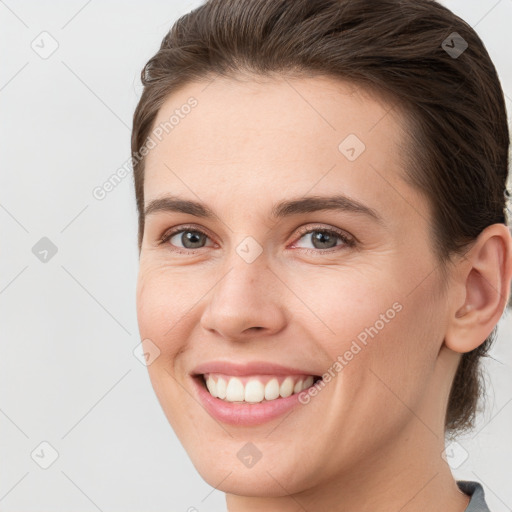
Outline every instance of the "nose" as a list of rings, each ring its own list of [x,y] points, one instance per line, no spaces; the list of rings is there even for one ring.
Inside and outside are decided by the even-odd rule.
[[[252,338],[256,335],[261,336],[275,335],[286,326],[286,317],[284,307],[284,286],[269,266],[263,254],[250,264],[236,255],[230,261],[229,268],[207,296],[208,302],[203,311],[200,322],[203,329],[220,337],[237,341],[244,341]]]

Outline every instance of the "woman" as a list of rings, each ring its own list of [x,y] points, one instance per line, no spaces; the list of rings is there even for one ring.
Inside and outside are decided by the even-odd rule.
[[[142,72],[144,91],[134,114],[132,148],[139,227],[140,268],[137,293],[139,332],[151,355],[147,365],[154,390],[169,421],[200,474],[211,485],[226,493],[228,510],[439,511],[454,512],[488,510],[480,483],[453,480],[444,441],[472,428],[481,389],[478,364],[491,345],[510,292],[512,245],[505,215],[509,136],[502,88],[485,47],[473,29],[443,6],[428,0],[293,0],[211,0],[178,20]]]

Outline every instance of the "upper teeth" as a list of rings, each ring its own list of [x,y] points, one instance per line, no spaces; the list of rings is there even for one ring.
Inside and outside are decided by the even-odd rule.
[[[252,377],[240,379],[240,378],[208,374],[204,376],[208,390],[212,396],[231,402],[242,401],[256,403],[264,400],[272,400],[282,397],[284,398],[308,388],[313,384],[314,380],[313,376],[287,376],[279,383],[279,377],[271,377],[265,384],[260,378]]]

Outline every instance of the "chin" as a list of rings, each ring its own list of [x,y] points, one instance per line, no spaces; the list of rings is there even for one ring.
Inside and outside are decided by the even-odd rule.
[[[297,459],[297,452],[290,443],[283,440],[271,442],[257,441],[256,443],[261,449],[261,458],[247,467],[240,459],[244,459],[244,454],[251,451],[247,441],[231,439],[220,446],[200,446],[192,440],[184,446],[194,466],[202,478],[211,486],[223,492],[243,496],[266,497],[280,497],[303,491],[313,484],[311,477],[312,471],[311,460]]]

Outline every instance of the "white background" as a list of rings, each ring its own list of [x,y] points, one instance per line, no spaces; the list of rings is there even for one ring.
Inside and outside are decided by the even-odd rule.
[[[153,393],[145,367],[132,354],[139,341],[135,305],[135,287],[137,271],[136,208],[131,174],[101,202],[92,197],[93,188],[105,182],[129,158],[131,118],[141,90],[140,72],[176,19],[201,3],[172,1],[73,1],[49,2],[7,0],[0,2],[0,100],[1,178],[0,189],[1,256],[0,295],[2,355],[0,359],[0,512],[71,511],[148,511],[225,510],[224,495],[201,480],[168,424]],[[467,459],[453,472],[456,478],[482,481],[492,512],[503,512],[512,508],[510,477],[512,409],[512,324],[508,310],[500,323],[500,335],[486,367],[489,375],[487,405],[476,434],[458,440],[453,456]],[[497,68],[507,97],[507,110],[512,111],[512,66],[509,59],[512,46],[512,0],[449,0],[441,2],[476,28]],[[45,30],[59,43],[56,52],[43,60],[30,45]],[[60,455],[48,469],[42,469],[30,456],[46,440]],[[43,237],[48,237],[59,250],[47,263],[40,262],[31,249]]]

